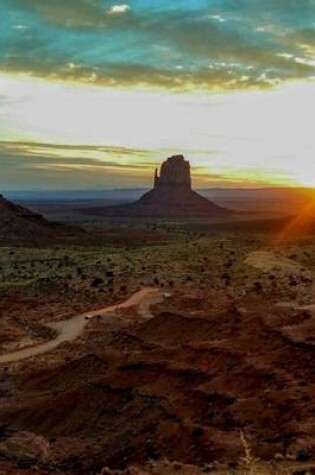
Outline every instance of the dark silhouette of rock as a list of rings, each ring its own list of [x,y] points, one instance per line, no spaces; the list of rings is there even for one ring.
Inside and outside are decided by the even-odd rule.
[[[228,210],[218,206],[204,197],[192,190],[190,169],[190,165],[181,154],[170,157],[163,162],[159,174],[156,168],[154,175],[154,188],[142,196],[139,200],[134,203],[98,209],[94,209],[93,213],[106,216],[155,217],[205,217],[224,216],[232,213]]]
[[[5,243],[25,244],[29,242],[52,241],[64,235],[68,235],[79,232],[83,232],[78,228],[64,225],[60,223],[47,221],[43,216],[22,206],[13,203],[5,198],[0,193],[0,242]]]
[[[182,155],[178,155],[168,158],[164,163],[163,161],[161,168],[160,175],[159,177],[156,168],[155,175],[155,179],[154,188],[162,191],[167,189],[171,187],[176,187],[176,189],[187,189],[191,190],[191,186],[190,165],[188,161],[186,161]]]

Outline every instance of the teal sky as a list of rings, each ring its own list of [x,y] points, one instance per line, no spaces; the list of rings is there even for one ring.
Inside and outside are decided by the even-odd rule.
[[[101,0],[0,0],[1,22],[0,41],[0,162],[2,173],[0,188],[35,187],[40,179],[43,187],[64,186],[132,186],[149,184],[150,169],[169,153],[178,151],[187,154],[195,168],[197,181],[201,184],[238,184],[304,182],[315,146],[307,123],[315,118],[308,108],[314,97],[315,57],[315,0],[208,0],[162,1],[132,0],[124,2]],[[293,159],[292,148],[301,158],[306,167],[302,176],[295,177],[289,165]],[[273,128],[279,120],[296,138],[290,137],[287,144],[285,129],[275,136]],[[297,117],[299,102],[294,94],[300,94],[301,102],[306,105],[305,117]],[[268,115],[272,118],[269,137],[264,130]],[[294,117],[290,123],[281,111],[289,109]],[[143,137],[133,123],[138,114]],[[244,121],[244,127],[236,123],[234,134],[231,113],[235,122]],[[225,131],[223,114],[229,114]],[[257,122],[257,129],[253,130],[252,121]],[[191,129],[191,140],[186,139]]]

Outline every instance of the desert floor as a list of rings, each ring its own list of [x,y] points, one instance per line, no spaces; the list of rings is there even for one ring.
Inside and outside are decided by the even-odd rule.
[[[99,233],[98,243],[46,246],[0,247],[0,473],[36,473],[93,474],[102,473],[158,474],[250,471],[251,463],[259,473],[314,471],[315,437],[314,401],[315,397],[314,358],[315,328],[315,242],[312,233],[302,236],[283,235],[281,227],[263,223],[227,224],[165,222],[122,222],[109,222]],[[247,443],[252,457],[243,461]]]

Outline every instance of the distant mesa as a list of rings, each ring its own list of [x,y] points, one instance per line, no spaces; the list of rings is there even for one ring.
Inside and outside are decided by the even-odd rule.
[[[156,168],[154,175],[154,187],[137,201],[126,205],[112,206],[105,208],[94,209],[92,214],[100,214],[105,216],[130,217],[206,217],[226,216],[232,212],[227,209],[223,208],[215,204],[192,190],[190,167],[189,161],[186,161],[183,155],[175,155],[170,157],[161,164],[160,174]]]

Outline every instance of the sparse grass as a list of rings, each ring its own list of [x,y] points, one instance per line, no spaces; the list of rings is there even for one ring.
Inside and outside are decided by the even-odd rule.
[[[122,247],[87,247],[23,248],[0,247],[0,292],[2,296],[16,292],[32,298],[48,297],[53,294],[57,295],[58,301],[68,305],[83,302],[111,301],[122,295],[133,292],[142,286],[159,286],[167,288],[171,286],[180,286],[222,289],[235,296],[242,296],[248,293],[255,294],[276,300],[298,300],[306,303],[310,298],[315,269],[312,262],[315,255],[315,244],[309,239],[304,239],[302,248],[297,241],[274,249],[263,234],[242,234],[230,232],[215,232],[205,228],[199,229],[197,224],[190,227],[183,223],[174,222],[146,223],[137,223],[138,230],[149,229],[162,236],[172,236],[167,245],[141,245],[133,246],[131,236],[129,245]],[[268,249],[275,250],[283,257],[293,259],[298,264],[296,272],[285,272],[278,268],[266,271],[247,265],[245,261],[248,254],[259,249]],[[128,234],[137,224],[125,223],[110,224],[109,230]]]
[[[260,459],[254,456],[252,452],[252,450],[243,432],[244,431],[240,431],[240,436],[241,442],[243,446],[245,454],[244,455],[241,459],[240,464],[240,468],[241,472],[245,475],[254,475],[258,473],[259,473],[259,467]]]

